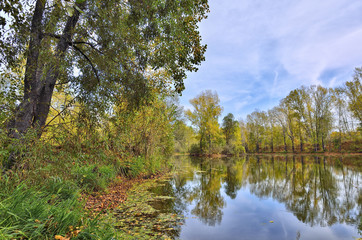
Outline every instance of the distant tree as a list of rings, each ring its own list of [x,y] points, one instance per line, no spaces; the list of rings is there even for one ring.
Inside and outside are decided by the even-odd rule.
[[[362,129],[362,86],[361,82],[362,74],[362,66],[361,68],[357,68],[355,69],[355,73],[352,81],[347,81],[345,84],[344,90],[349,100],[348,102],[348,106],[354,117],[359,120],[359,124],[361,129]]]
[[[301,88],[293,90],[289,94],[286,98],[288,99],[288,105],[292,108],[293,112],[293,115],[296,122],[297,133],[299,136],[300,147],[300,151],[303,152],[304,148],[304,136],[306,131],[308,130],[307,125],[307,119],[306,115],[307,107],[307,92],[305,87],[301,87]]]
[[[255,150],[258,154],[261,148],[261,145],[265,129],[264,130],[263,119],[263,113],[258,110],[255,110],[255,111],[248,115],[247,116],[247,127],[249,130],[249,135],[248,137],[249,141],[249,145],[251,145],[255,146]]]
[[[190,120],[193,125],[197,128],[199,137],[200,149],[205,152],[205,147],[208,146],[209,153],[212,148],[212,142],[216,140],[219,136],[220,129],[218,121],[218,117],[221,115],[223,108],[219,105],[220,101],[217,93],[210,90],[207,90],[202,92],[196,97],[190,100],[190,102],[195,110],[192,111],[188,109],[185,113],[186,117]]]
[[[274,148],[275,136],[277,131],[276,124],[276,120],[274,119],[272,110],[268,110],[267,115],[267,133],[269,137],[270,151],[273,152],[274,152]]]
[[[249,134],[249,130],[247,126],[247,122],[243,120],[240,120],[239,122],[240,136],[242,145],[244,148],[245,152],[249,153],[249,140],[248,138]]]
[[[238,122],[234,119],[234,115],[231,113],[230,113],[223,118],[222,128],[225,138],[226,144],[228,145],[233,138],[235,138],[236,131],[238,126]]]
[[[312,97],[314,104],[313,103],[314,109],[313,108],[314,122],[314,127],[315,125],[314,134],[315,138],[314,139],[315,147],[315,151],[319,150],[319,142],[321,142],[322,148],[325,151],[325,141],[328,134],[332,128],[332,127],[331,98],[330,90],[327,89],[320,86],[311,86],[311,91]]]
[[[284,150],[286,153],[287,151],[287,138],[286,140],[287,134],[287,119],[285,118],[285,114],[283,114],[283,111],[280,106],[277,106],[270,110],[270,115],[274,120],[280,127],[282,131]]]

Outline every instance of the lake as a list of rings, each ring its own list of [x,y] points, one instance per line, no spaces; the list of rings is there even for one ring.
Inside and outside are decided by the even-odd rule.
[[[154,202],[153,206],[161,212],[177,214],[184,217],[174,226],[172,237],[176,239],[194,240],[227,239],[327,239],[345,239],[352,240],[361,237],[362,231],[362,175],[361,156],[352,157],[296,156],[249,156],[226,158],[198,158],[186,156],[176,156],[173,161],[176,172],[170,180],[151,190],[155,194],[173,197],[170,199]]]

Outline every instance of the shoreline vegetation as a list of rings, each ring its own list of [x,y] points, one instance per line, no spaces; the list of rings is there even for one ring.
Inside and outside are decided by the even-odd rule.
[[[285,152],[275,152],[271,153],[265,152],[263,153],[247,153],[241,154],[238,156],[251,155],[265,155],[284,156],[288,155],[293,156],[341,156],[362,156],[362,153],[358,152],[354,153],[348,152],[310,152],[311,153],[305,152],[297,152],[293,153],[289,152],[283,153]],[[235,157],[235,155],[229,154],[192,154],[186,153],[184,154],[177,154],[175,155],[185,156],[206,157],[216,158],[225,157]]]

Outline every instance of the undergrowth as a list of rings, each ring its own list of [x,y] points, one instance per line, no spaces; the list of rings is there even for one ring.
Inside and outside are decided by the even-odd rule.
[[[96,191],[106,191],[108,186],[115,180],[117,175],[122,175],[130,178],[142,175],[154,174],[166,165],[164,158],[152,156],[146,159],[142,156],[135,156],[123,153],[122,159],[118,153],[103,146],[86,146],[78,145],[73,147],[65,146],[54,146],[48,141],[25,141],[21,143],[16,140],[9,140],[0,133],[0,160],[4,170],[0,178],[0,239],[124,239],[116,237],[120,234],[114,227],[114,221],[111,215],[101,215],[95,216],[84,208],[86,202],[81,200],[81,193],[92,193]],[[16,164],[10,170],[6,170],[10,154],[16,152]]]

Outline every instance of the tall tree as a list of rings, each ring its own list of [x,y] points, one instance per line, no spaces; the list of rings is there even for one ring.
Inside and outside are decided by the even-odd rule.
[[[227,145],[229,145],[231,141],[235,136],[238,125],[238,122],[234,119],[234,115],[231,113],[230,113],[223,118],[222,129],[225,136],[225,140]]]
[[[354,117],[359,120],[359,124],[361,129],[362,129],[362,86],[361,82],[362,74],[362,66],[361,68],[357,68],[355,69],[355,73],[352,81],[347,81],[345,85],[345,93],[348,97],[349,101],[348,106]]]
[[[247,126],[249,130],[249,135],[248,140],[249,138],[249,143],[255,145],[255,150],[258,154],[260,150],[263,138],[264,131],[265,131],[263,123],[263,116],[264,114],[258,110],[255,110],[255,111],[248,115],[247,116]]]
[[[6,0],[0,5],[8,15],[12,25],[6,24],[7,19],[0,18],[1,31],[10,26],[11,31],[0,36],[1,46],[10,46],[0,53],[3,66],[11,68],[20,61],[14,61],[24,56],[26,60],[24,78],[23,98],[16,111],[13,119],[8,125],[12,137],[19,138],[31,128],[36,129],[40,137],[48,115],[55,86],[67,86],[72,88],[78,100],[100,111],[106,109],[110,102],[115,102],[119,95],[127,96],[128,101],[137,105],[151,95],[147,75],[150,70],[164,69],[170,76],[170,81],[161,83],[165,86],[172,84],[175,91],[179,93],[184,89],[183,80],[186,76],[186,71],[197,71],[197,65],[203,61],[206,46],[201,44],[201,38],[198,31],[198,22],[205,18],[208,11],[207,0],[186,1],[132,0],[127,1],[117,0],[102,1],[88,0],[65,1],[59,0],[36,0],[35,4],[20,0],[14,1]]]
[[[279,107],[281,106],[277,106],[270,110],[270,115],[274,120],[280,126],[282,130],[283,141],[284,147],[284,151],[287,152],[287,141],[286,137],[287,133],[287,120],[285,119],[285,115],[283,114],[283,110]]]
[[[199,136],[200,149],[204,151],[206,146],[208,146],[209,153],[212,147],[212,142],[215,141],[219,134],[219,127],[218,118],[221,114],[223,109],[220,105],[220,101],[217,93],[210,90],[207,90],[202,92],[196,97],[190,100],[190,102],[194,109],[193,111],[189,110],[185,111],[186,116],[197,129]]]
[[[325,151],[325,139],[332,127],[331,110],[331,95],[329,90],[320,86],[311,86],[311,92],[313,101],[314,127],[315,125],[314,133],[314,137],[315,151],[319,150],[319,142],[321,142],[322,148]]]

